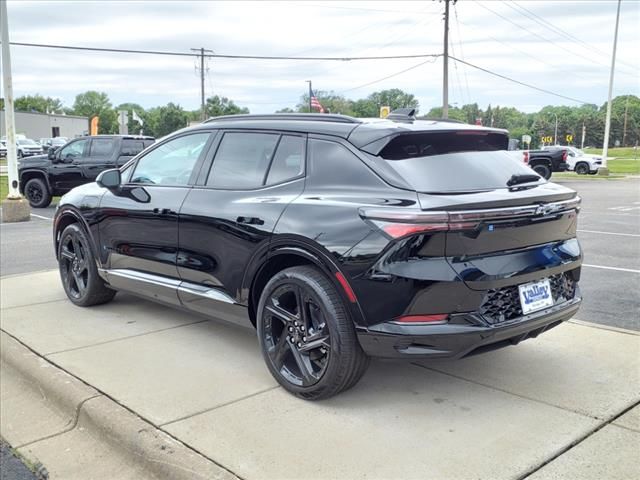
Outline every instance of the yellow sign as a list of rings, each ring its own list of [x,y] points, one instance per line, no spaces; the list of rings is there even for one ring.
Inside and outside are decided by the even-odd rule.
[[[566,136],[566,142],[569,143],[573,142],[573,135],[569,134],[567,135]]]
[[[543,143],[547,143],[551,144],[553,141],[553,137],[551,136],[544,136],[540,138]]]
[[[380,118],[386,118],[389,114],[391,111],[390,107],[388,106],[381,106],[380,109]]]

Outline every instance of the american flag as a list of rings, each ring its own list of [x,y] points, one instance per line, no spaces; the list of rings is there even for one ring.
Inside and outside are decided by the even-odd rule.
[[[324,113],[324,109],[323,107],[317,98],[312,91],[311,96],[311,107],[319,110],[320,113]]]

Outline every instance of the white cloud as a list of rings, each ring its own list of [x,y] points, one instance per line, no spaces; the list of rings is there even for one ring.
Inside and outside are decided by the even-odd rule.
[[[51,2],[9,1],[10,39],[20,42],[189,52],[190,48],[203,46],[221,54],[340,56],[389,55],[440,53],[442,49],[442,2],[365,1],[339,2],[171,2],[167,1],[115,2]],[[456,56],[461,57],[460,40],[465,60],[496,72],[564,95],[598,104],[605,102],[616,4],[611,1],[476,2],[460,0],[451,14],[451,42]],[[15,95],[38,93],[60,98],[70,106],[76,94],[89,89],[106,90],[114,104],[132,101],[148,107],[175,101],[192,110],[199,106],[199,82],[193,58],[84,52],[16,47],[12,49]],[[338,62],[305,62],[214,59],[208,62],[207,94],[225,95],[256,112],[269,112],[295,104],[306,89],[305,79],[313,79],[315,88],[342,92],[421,63],[420,59]],[[474,100],[481,104],[507,105],[529,110],[551,103],[574,104],[569,101],[544,94],[451,62],[450,79],[450,102],[461,104]],[[640,3],[625,0],[621,20],[615,94],[640,93],[637,47],[639,43]],[[375,84],[345,93],[349,98],[359,98],[379,89],[397,87],[417,95],[423,112],[440,103],[442,59]],[[580,41],[569,39],[537,22],[549,22]]]

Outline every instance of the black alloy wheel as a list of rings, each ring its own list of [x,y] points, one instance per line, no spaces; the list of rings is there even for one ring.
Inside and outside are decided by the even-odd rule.
[[[538,164],[532,167],[535,172],[539,175],[547,180],[551,177],[552,172],[550,167],[544,164]]]
[[[313,267],[291,267],[275,275],[267,284],[262,293],[258,310],[258,334],[264,358],[271,373],[286,390],[307,399],[320,399],[332,396],[355,385],[367,369],[368,361],[357,340],[353,324],[336,289],[321,272]]]
[[[52,197],[44,181],[40,178],[33,178],[27,182],[24,188],[25,195],[30,204],[34,208],[45,208],[51,203]]]
[[[575,166],[575,170],[576,174],[580,175],[584,175],[588,174],[590,169],[588,164],[584,162],[580,162]]]
[[[106,287],[103,280],[99,277],[93,256],[87,236],[77,224],[70,224],[62,233],[58,247],[58,253],[59,269],[63,286],[68,298],[75,304],[81,306],[89,306],[107,302],[113,298],[116,292]]]

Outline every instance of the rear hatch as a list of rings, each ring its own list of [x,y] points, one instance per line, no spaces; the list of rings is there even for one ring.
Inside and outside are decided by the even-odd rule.
[[[565,187],[547,182],[527,166],[506,153],[507,136],[494,131],[468,131],[411,134],[395,137],[378,155],[409,187],[417,192],[420,206],[424,213],[420,221],[427,221],[432,213],[440,228],[446,220],[445,254],[450,264],[470,288],[481,290],[490,289],[555,274],[579,266],[580,250],[576,240],[577,217],[579,199],[574,191]]]

